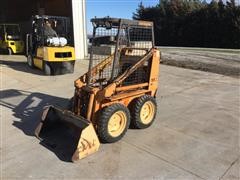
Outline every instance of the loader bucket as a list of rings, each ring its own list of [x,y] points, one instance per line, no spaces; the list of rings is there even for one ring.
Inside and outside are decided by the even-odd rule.
[[[40,139],[42,144],[55,150],[56,154],[60,154],[64,160],[70,160],[74,162],[98,151],[100,144],[94,128],[91,122],[83,117],[74,115],[71,111],[63,110],[59,108],[52,106],[48,106],[43,112],[41,121],[37,127],[35,131],[35,135]]]

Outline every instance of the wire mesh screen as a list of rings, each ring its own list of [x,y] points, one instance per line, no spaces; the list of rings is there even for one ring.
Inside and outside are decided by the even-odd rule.
[[[90,69],[94,68],[95,66],[104,61],[107,63],[103,63],[103,65],[102,69],[99,69],[97,73],[92,73],[90,78],[90,83],[94,85],[99,85],[99,84],[103,85],[107,83],[110,79],[111,77],[113,61],[116,45],[116,41],[118,30],[119,29],[115,28],[107,29],[103,27],[99,27],[95,29],[95,35],[90,42],[91,44],[91,55],[90,57],[91,65]]]
[[[119,22],[119,26],[115,26],[110,28],[102,26],[94,29],[95,33],[91,41],[90,41],[92,45],[91,49],[90,64],[90,69],[92,69],[90,76],[90,85],[102,86],[107,85],[130,68],[144,57],[153,46],[153,34],[152,26],[143,26],[134,24],[134,25],[120,21]],[[147,82],[149,73],[148,69],[148,61],[147,61],[127,78],[125,80],[122,84],[127,85],[145,82]]]
[[[120,66],[119,67],[122,73],[128,69],[130,68],[144,57],[153,46],[153,44],[152,27],[136,26],[131,26],[127,28],[129,29],[128,30],[129,46],[127,47],[126,52],[122,53],[120,57],[119,62]],[[148,61],[147,61],[135,71],[128,77],[125,80],[122,85],[130,85],[139,83],[143,83],[148,81],[149,74]]]

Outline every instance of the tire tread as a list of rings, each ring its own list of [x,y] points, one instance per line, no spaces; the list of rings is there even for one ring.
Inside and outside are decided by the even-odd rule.
[[[102,143],[112,143],[117,141],[121,139],[125,134],[129,126],[130,122],[130,113],[128,109],[123,105],[119,103],[117,103],[112,105],[111,105],[105,108],[100,111],[100,115],[97,124],[97,131],[99,138]],[[127,122],[126,127],[122,133],[122,134],[117,137],[112,137],[108,132],[108,122],[110,118],[114,112],[119,111],[117,110],[122,110],[126,113],[127,117]]]
[[[151,126],[155,119],[157,112],[157,104],[155,98],[149,95],[144,95],[134,100],[133,101],[130,106],[131,112],[131,127],[137,129],[143,129],[148,127]],[[148,124],[143,124],[141,121],[140,116],[140,112],[143,105],[143,104],[148,101],[152,101],[155,106],[155,113],[152,121]]]

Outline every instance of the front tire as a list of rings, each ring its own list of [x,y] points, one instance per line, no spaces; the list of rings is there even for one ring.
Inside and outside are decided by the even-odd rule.
[[[13,52],[11,48],[8,48],[8,55],[13,55]]]
[[[129,126],[130,122],[130,113],[128,109],[128,108],[121,104],[114,104],[105,108],[100,112],[100,116],[98,121],[97,124],[97,130],[99,138],[102,143],[112,143],[117,141],[121,139],[125,134]]]
[[[31,55],[28,55],[27,58],[27,63],[29,67],[33,68],[34,66],[34,64],[33,59]]]
[[[44,71],[45,75],[51,75],[52,73],[52,71],[50,65],[46,62],[44,62]]]
[[[144,95],[134,100],[131,104],[131,125],[133,128],[142,129],[146,128],[152,125],[153,122],[155,118],[157,110],[157,104],[155,98],[151,96],[147,95]]]

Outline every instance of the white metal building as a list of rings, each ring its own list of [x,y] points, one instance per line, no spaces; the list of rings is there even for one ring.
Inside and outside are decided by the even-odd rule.
[[[23,27],[23,32],[25,28],[26,30],[27,23],[30,19],[32,15],[40,14],[41,15],[43,14],[57,16],[66,16],[72,18],[73,29],[73,33],[75,50],[77,59],[83,59],[87,54],[87,47],[86,16],[86,0],[10,0],[12,1],[6,0],[1,0],[0,13],[0,23],[20,23]]]
[[[81,59],[85,57],[87,54],[87,39],[86,16],[86,8],[85,1],[87,0],[72,0],[72,15],[73,19],[74,37],[74,41],[76,57],[77,59]]]

